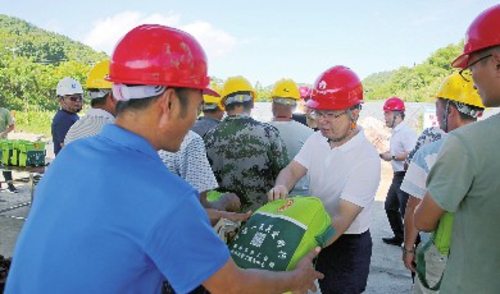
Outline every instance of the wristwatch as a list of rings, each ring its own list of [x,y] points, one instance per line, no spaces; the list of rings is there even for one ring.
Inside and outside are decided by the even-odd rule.
[[[392,155],[391,158],[391,160],[396,160],[396,159],[395,155]]]

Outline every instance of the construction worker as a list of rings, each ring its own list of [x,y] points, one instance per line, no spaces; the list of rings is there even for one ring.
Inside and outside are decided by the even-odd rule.
[[[281,137],[285,144],[290,160],[294,158],[302,147],[304,143],[314,132],[312,129],[292,119],[292,114],[300,98],[300,94],[299,89],[293,80],[289,79],[283,79],[275,82],[272,92],[272,106],[273,120],[269,123],[278,129]],[[290,193],[292,195],[307,195],[308,191],[308,185],[307,178],[304,177],[298,181],[294,188]]]
[[[425,184],[429,173],[444,141],[444,138],[423,146],[415,155],[406,173],[401,189],[410,195],[406,209],[404,225],[405,229],[403,251],[403,262],[408,269],[415,273],[415,245],[419,231],[414,226],[413,216],[415,209],[425,195],[427,190]],[[474,122],[482,115],[484,107],[472,83],[463,79],[458,73],[454,73],[445,79],[436,95],[436,115],[442,129],[446,132],[450,132],[456,129]],[[448,252],[441,253],[434,243],[425,253],[426,273],[425,285],[432,287],[439,282],[447,261]],[[423,286],[421,280],[417,279],[414,286],[414,293],[437,293]],[[447,232],[448,243],[451,231]],[[419,249],[423,248],[421,244]]]
[[[201,107],[204,116],[200,116],[194,125],[191,129],[192,131],[196,132],[199,136],[204,137],[207,132],[211,129],[218,125],[222,119],[224,115],[224,108],[221,103],[220,90],[214,89],[215,92],[220,95],[218,97],[207,94],[203,94],[203,103]]]
[[[203,139],[194,131],[190,130],[185,137],[178,152],[170,152],[160,149],[159,154],[162,160],[170,171],[178,175],[194,187],[200,193],[200,201],[205,208],[217,211],[208,211],[210,216],[215,215],[214,219],[211,219],[212,223],[216,222],[221,218],[216,215],[223,214],[226,218],[232,214],[226,214],[218,211],[226,211],[234,212],[239,211],[241,205],[238,196],[233,193],[223,193],[217,201],[211,203],[207,199],[207,193],[218,188],[218,184],[208,160]]]
[[[440,288],[440,293],[499,293],[500,281],[497,274],[500,269],[499,249],[500,245],[500,229],[497,216],[500,209],[500,182],[498,178],[500,171],[500,157],[498,153],[498,144],[500,140],[500,115],[496,114],[484,120],[460,128],[449,133],[441,148],[437,159],[428,176],[427,183],[427,192],[421,203],[417,208],[414,217],[416,229],[427,231],[434,231],[447,211],[454,213],[454,217],[449,254]],[[480,13],[472,22],[466,33],[463,54],[452,62],[452,66],[461,69],[460,73],[465,80],[472,81],[485,107],[500,107],[500,5],[496,5]]]
[[[240,198],[242,211],[255,210],[267,202],[267,191],[274,185],[274,181],[279,172],[289,161],[287,150],[278,130],[271,125],[257,121],[250,116],[257,94],[252,85],[243,76],[229,77],[224,83],[222,91],[223,95],[222,102],[225,107],[227,115],[221,123],[206,134],[204,138],[209,160],[220,187],[221,191],[236,193]]]
[[[113,82],[114,97],[118,100],[115,124],[106,124],[100,134],[70,143],[54,162],[37,187],[37,196],[17,243],[6,287],[6,293],[160,293],[164,277],[170,282],[176,293],[188,293],[202,283],[211,293],[282,293],[288,291],[304,292],[313,287],[313,281],[323,276],[312,268],[312,259],[317,251],[312,251],[290,272],[246,271],[238,268],[232,260],[228,248],[215,233],[199,201],[197,192],[186,182],[168,171],[158,155],[159,148],[175,153],[179,148],[185,135],[196,120],[196,111],[202,101],[202,91],[208,91],[207,60],[203,49],[192,36],[180,30],[160,25],[141,25],[128,32],[117,44],[111,57],[109,81]]]
[[[307,118],[306,114],[307,112],[307,108],[305,104],[310,97],[310,88],[306,86],[300,86],[299,89],[298,87],[299,91],[300,98],[297,102],[298,109],[299,113],[293,113],[292,115],[292,119],[304,125],[308,126],[307,123]]]
[[[105,124],[114,122],[115,112],[117,101],[113,96],[111,91],[112,83],[105,80],[109,73],[109,59],[96,64],[89,73],[86,84],[87,92],[87,96],[91,101],[91,108],[87,111],[85,116],[74,123],[70,128],[65,138],[64,143],[65,145],[77,139],[96,135],[100,132]]]
[[[404,122],[405,114],[405,106],[403,100],[397,97],[393,97],[386,100],[383,107],[386,126],[392,129],[392,135],[390,141],[390,151],[385,152],[380,154],[380,158],[385,161],[391,162],[394,174],[390,188],[389,188],[385,202],[385,209],[389,223],[394,234],[392,237],[382,238],[383,242],[390,245],[402,246],[404,232],[402,220],[404,215],[408,197],[408,194],[400,189],[400,186],[405,174],[404,163],[408,155],[415,146],[417,139],[417,134]]]
[[[56,92],[57,98],[60,105],[60,109],[57,112],[52,121],[51,128],[52,138],[54,146],[54,153],[56,157],[63,146],[66,135],[70,128],[80,117],[76,114],[82,110],[83,94],[83,90],[81,84],[73,78],[65,77],[57,83]]]
[[[318,124],[320,131],[311,135],[299,152],[287,167],[280,172],[275,186],[269,193],[269,201],[288,197],[290,191],[301,177],[307,174],[309,181],[309,194],[321,198],[332,219],[332,225],[336,233],[319,255],[316,266],[326,277],[320,281],[321,293],[361,293],[365,290],[369,272],[372,249],[372,241],[369,228],[372,219],[371,212],[380,179],[380,170],[381,164],[376,149],[367,139],[362,128],[357,125],[363,99],[363,89],[360,79],[352,70],[344,66],[334,66],[320,75],[314,85],[311,98],[306,105],[312,109],[311,114]]]
[[[9,133],[13,131],[15,127],[15,120],[9,110],[2,106],[0,109],[0,139],[6,139]],[[7,184],[7,190],[1,190],[10,193],[18,193],[17,189],[14,185],[12,181],[13,180],[12,175],[12,171],[8,170],[4,170],[2,173]],[[3,106],[5,103],[5,97],[0,94],[0,102]],[[0,187],[1,189],[1,182]]]

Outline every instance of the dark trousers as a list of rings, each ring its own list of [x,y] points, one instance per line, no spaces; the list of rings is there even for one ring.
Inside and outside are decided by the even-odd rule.
[[[3,175],[6,183],[7,183],[9,187],[10,186],[12,185],[12,171],[3,171]]]
[[[400,189],[400,187],[405,175],[405,172],[395,172],[394,176],[385,201],[385,208],[386,212],[391,228],[394,233],[394,236],[402,241],[404,237],[404,233],[403,220],[408,199],[409,195],[405,192]]]
[[[331,245],[321,251],[317,260],[316,269],[325,275],[319,282],[322,294],[332,294],[336,293],[349,294],[355,294],[362,293],[366,287],[369,271],[370,261],[372,253],[372,240],[369,230],[361,234],[351,235],[343,235]]]

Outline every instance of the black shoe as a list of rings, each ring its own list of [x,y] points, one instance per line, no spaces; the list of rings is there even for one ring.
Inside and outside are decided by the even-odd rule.
[[[5,191],[5,192],[10,193],[18,193],[18,190],[12,185],[8,187]]]
[[[397,246],[401,246],[403,242],[403,240],[396,237],[391,237],[393,238],[382,238],[382,241],[387,244]]]

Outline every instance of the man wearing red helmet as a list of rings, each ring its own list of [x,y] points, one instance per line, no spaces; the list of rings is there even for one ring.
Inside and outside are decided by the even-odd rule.
[[[391,162],[394,174],[392,182],[387,194],[385,202],[385,208],[388,220],[394,235],[393,237],[387,238],[382,238],[383,242],[387,244],[399,246],[403,243],[404,232],[402,220],[404,216],[407,202],[409,195],[400,189],[400,187],[405,175],[404,163],[408,155],[413,149],[418,138],[417,134],[404,122],[405,112],[405,106],[403,100],[397,97],[387,99],[383,107],[386,126],[392,129],[392,134],[390,142],[390,151],[385,152],[380,154],[380,158],[385,161]]]
[[[37,199],[19,237],[6,288],[6,293],[160,293],[164,277],[168,280],[177,293],[187,293],[202,283],[211,293],[282,293],[288,291],[304,292],[313,285],[314,280],[323,276],[312,268],[313,251],[291,272],[269,272],[239,269],[232,260],[227,246],[215,234],[199,201],[197,192],[185,181],[168,171],[157,153],[159,149],[175,152],[179,149],[185,135],[196,120],[197,110],[202,101],[202,92],[208,87],[207,60],[203,49],[192,36],[182,31],[159,25],[142,25],[131,30],[117,44],[111,58],[109,80],[114,83],[113,94],[118,100],[115,124],[106,124],[99,135],[75,141],[65,147],[37,187]]]
[[[450,132],[439,153],[438,158],[429,174],[427,182],[427,192],[414,215],[416,229],[427,231],[434,231],[445,212],[454,212],[454,218],[450,247],[450,253],[440,288],[442,293],[498,293],[500,288],[498,273],[500,269],[500,228],[497,215],[500,210],[500,183],[499,179],[500,169],[500,156],[498,156],[498,145],[500,141],[500,114],[496,114],[485,120],[471,124]],[[500,5],[495,5],[478,15],[467,30],[464,47],[464,53],[452,62],[453,66],[461,69],[460,73],[464,79],[472,79],[485,107],[500,107]]]
[[[301,177],[307,174],[309,181],[309,194],[321,198],[332,219],[332,225],[336,233],[318,257],[317,269],[326,275],[320,283],[322,293],[362,293],[366,286],[372,250],[372,242],[369,229],[373,202],[380,180],[380,161],[376,150],[366,137],[361,127],[356,124],[363,100],[363,88],[358,76],[349,68],[342,66],[335,66],[322,73],[315,82],[311,98],[306,105],[312,109],[311,115],[316,119],[320,131],[310,136],[299,152],[287,167],[281,171],[276,181],[276,185],[268,194],[270,200],[288,197],[290,191]]]

